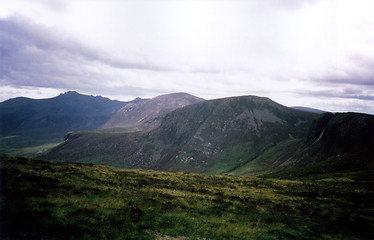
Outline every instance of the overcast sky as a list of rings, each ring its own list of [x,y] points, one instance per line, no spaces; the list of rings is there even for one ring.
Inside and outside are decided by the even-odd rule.
[[[299,105],[333,111],[356,111],[374,114],[374,0],[283,0],[177,1],[76,0],[0,0],[0,101],[19,96],[38,98],[52,97],[69,90],[121,100],[131,100],[137,97],[147,98],[174,92],[185,92],[207,99],[244,95],[266,96],[286,106]]]

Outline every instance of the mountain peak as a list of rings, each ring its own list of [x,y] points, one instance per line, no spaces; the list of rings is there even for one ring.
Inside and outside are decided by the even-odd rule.
[[[199,102],[204,101],[204,99],[182,92],[167,94],[158,96],[148,100],[137,103],[131,103],[123,107],[115,114],[112,117],[103,127],[104,129],[111,128],[119,127],[134,128],[144,130],[150,130],[155,128],[159,126],[164,116],[168,113],[174,110]]]
[[[67,96],[78,95],[82,95],[75,91],[68,91],[64,93],[62,93],[58,96]]]
[[[151,98],[155,100],[156,99],[192,99],[190,98],[196,99],[205,100],[203,99],[190,94],[183,92],[177,92],[175,93],[165,94]]]

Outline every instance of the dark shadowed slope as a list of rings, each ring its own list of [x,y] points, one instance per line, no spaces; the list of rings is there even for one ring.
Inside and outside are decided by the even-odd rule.
[[[334,114],[330,113],[326,113],[317,120],[313,122],[308,137],[308,141],[313,147],[320,148],[322,152],[327,154],[328,156],[342,154],[358,149],[369,144],[374,143],[374,115],[363,114],[359,113],[338,113]]]
[[[286,171],[276,172],[266,176],[277,177],[292,179],[298,178],[311,179],[316,179],[332,177],[365,180],[374,179],[374,115],[355,113],[339,113],[335,114],[329,113],[325,113],[318,119],[312,122],[305,146],[302,152],[296,152],[293,158],[298,160],[294,167]]]
[[[203,99],[190,95],[186,93],[174,93],[172,94],[162,95],[140,103],[134,104],[128,104],[120,109],[111,117],[109,121],[104,124],[103,129],[114,128],[128,128],[138,130],[150,130],[154,129],[159,126],[162,120],[166,114],[176,109],[196,103],[203,101]]]

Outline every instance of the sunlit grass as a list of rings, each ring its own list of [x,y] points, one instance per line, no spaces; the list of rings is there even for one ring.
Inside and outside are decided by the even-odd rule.
[[[37,146],[27,147],[22,147],[24,146],[18,147],[16,146],[12,148],[8,148],[0,149],[0,152],[3,153],[10,154],[18,156],[34,157],[38,155],[46,152],[60,144],[62,142],[55,142],[51,143],[43,144]]]

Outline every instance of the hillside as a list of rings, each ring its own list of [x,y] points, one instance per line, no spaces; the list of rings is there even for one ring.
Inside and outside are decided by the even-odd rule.
[[[119,133],[78,132],[67,136],[65,142],[41,157],[59,161],[73,161],[98,163],[127,168],[140,168],[160,170],[178,170],[192,172],[227,173],[242,166],[264,154],[269,149],[287,144],[297,149],[302,146],[303,140],[306,136],[311,122],[319,115],[285,107],[268,99],[254,96],[237,97],[204,101],[178,109],[166,115],[159,127],[149,132]],[[273,161],[285,161],[292,152],[284,151],[284,154]]]
[[[299,143],[299,147],[295,148],[295,141],[284,142],[280,147],[275,146],[257,159],[232,172],[232,174],[239,175],[247,175],[253,173],[250,169],[255,169],[261,166],[262,173],[266,169],[268,173],[278,171],[276,170],[290,169],[290,176],[294,174],[293,169],[298,172],[296,176],[303,172],[306,178],[312,178],[318,175],[332,176],[342,174],[355,172],[354,174],[361,172],[374,171],[374,164],[372,156],[374,156],[374,116],[372,115],[357,113],[339,113],[335,114],[329,113],[325,113],[311,123],[308,133],[303,141]],[[286,157],[284,162],[280,164],[278,168],[273,166],[279,163],[275,160],[282,154]],[[281,176],[288,178],[287,174],[282,173],[269,176]]]
[[[325,153],[327,157],[342,154],[359,149],[369,144],[374,143],[374,116],[372,115],[357,113],[336,113],[338,114],[325,113],[318,120],[314,121],[310,129],[307,140],[312,146],[313,149],[319,149],[319,152]]]
[[[20,149],[28,146],[28,148],[54,142],[60,142],[65,134],[70,131],[97,129],[103,125],[117,110],[127,104],[126,102],[115,101],[98,96],[89,96],[80,94],[76,92],[67,92],[56,97],[47,99],[32,99],[20,97],[8,100],[4,102],[0,103],[0,124],[1,152],[8,152],[12,149]]]
[[[190,95],[186,93],[174,93],[159,96],[143,102],[135,104],[128,104],[120,109],[103,125],[102,129],[115,128],[125,128],[139,130],[151,130],[157,128],[166,114],[176,109],[196,103],[203,101],[203,99]]]
[[[162,172],[146,170],[128,170],[102,166],[77,163],[64,163],[0,156],[1,203],[0,239],[32,240],[37,239],[175,239],[252,239],[261,240],[270,239],[305,240],[309,239],[352,240],[374,239],[374,211],[372,182],[347,179],[323,179],[323,181],[291,181],[271,179],[232,177],[234,176],[189,174],[178,172]]]

